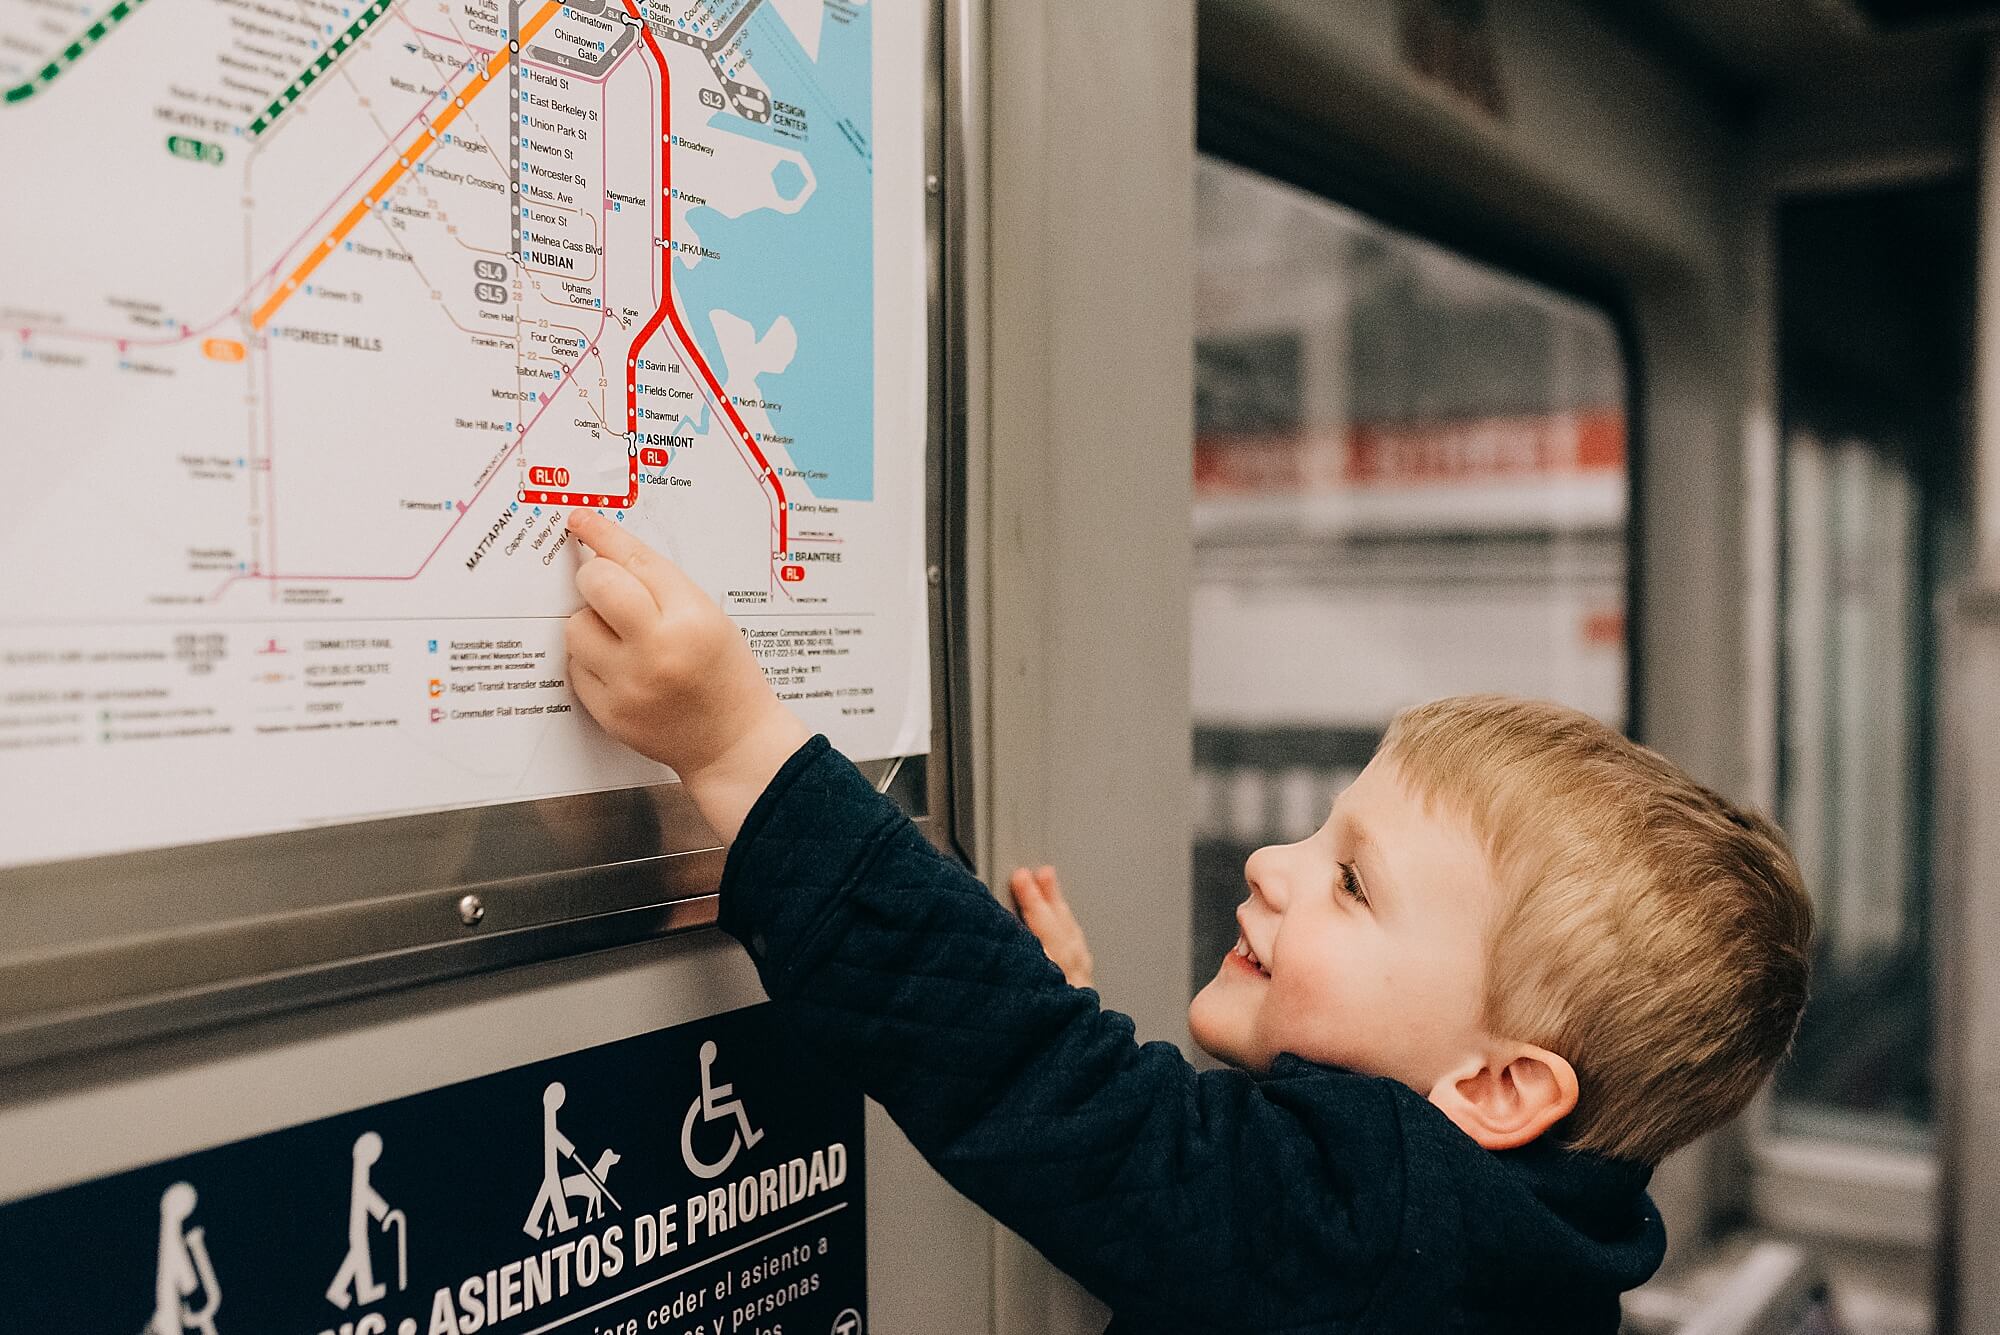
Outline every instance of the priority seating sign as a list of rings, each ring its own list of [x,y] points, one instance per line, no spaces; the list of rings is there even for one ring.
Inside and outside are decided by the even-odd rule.
[[[159,1335],[866,1335],[861,1094],[820,1074],[785,1038],[768,1004],[613,1043],[0,1206],[0,1284],[7,1296],[7,1329],[123,1331]]]

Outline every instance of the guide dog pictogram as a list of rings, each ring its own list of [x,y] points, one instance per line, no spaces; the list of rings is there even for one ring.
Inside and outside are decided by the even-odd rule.
[[[614,1150],[607,1148],[600,1155],[595,1164],[581,1172],[563,1176],[562,1185],[566,1196],[581,1198],[584,1203],[583,1222],[587,1223],[603,1216],[607,1192],[603,1185],[613,1165],[620,1161],[620,1157]]]
[[[529,1237],[539,1240],[549,1234],[567,1232],[579,1224],[568,1205],[572,1195],[585,1199],[585,1221],[603,1216],[605,1202],[622,1211],[622,1205],[604,1181],[619,1156],[608,1148],[601,1153],[594,1166],[584,1160],[573,1143],[559,1129],[556,1117],[567,1096],[562,1082],[551,1082],[543,1093],[543,1171],[541,1184],[523,1229]],[[561,1171],[561,1161],[566,1155],[579,1171],[565,1176]]]

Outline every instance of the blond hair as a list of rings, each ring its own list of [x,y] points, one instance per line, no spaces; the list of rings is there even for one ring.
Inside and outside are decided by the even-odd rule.
[[[1487,949],[1485,1020],[1489,1033],[1545,1047],[1573,1064],[1580,1088],[1578,1105],[1558,1128],[1559,1139],[1575,1148],[1651,1164],[1741,1111],[1790,1046],[1807,997],[1812,911],[1795,861],[1776,825],[1699,784],[1670,762],[1580,712],[1548,703],[1497,696],[1462,696],[1415,707],[1396,716],[1381,747],[1417,795],[1468,820],[1484,845],[1501,896]]]

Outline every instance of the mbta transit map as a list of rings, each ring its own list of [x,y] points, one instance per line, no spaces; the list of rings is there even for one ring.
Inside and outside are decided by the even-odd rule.
[[[666,773],[613,745],[585,717],[565,682],[562,621],[577,605],[562,518],[574,506],[600,509],[674,557],[735,616],[780,695],[857,759],[926,751],[930,726],[924,542],[926,390],[922,8],[855,0],[0,0],[0,465],[24,508],[0,533],[1,866],[658,781]]]

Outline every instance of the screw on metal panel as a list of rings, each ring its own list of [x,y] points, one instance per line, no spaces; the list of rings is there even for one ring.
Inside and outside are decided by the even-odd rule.
[[[929,584],[933,586],[939,585],[942,580],[942,571],[940,565],[932,564],[927,569],[927,579]]]
[[[941,181],[939,176],[934,173],[926,176],[926,193],[937,194],[941,188]]]
[[[459,914],[463,923],[469,927],[478,925],[482,921],[485,914],[485,907],[477,894],[466,894],[458,902]]]

